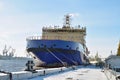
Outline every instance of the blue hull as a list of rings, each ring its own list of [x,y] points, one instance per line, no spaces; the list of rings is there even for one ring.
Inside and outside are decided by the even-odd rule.
[[[82,60],[86,60],[86,58],[84,54],[83,55],[84,50],[81,44],[76,42],[69,41],[57,40],[28,40],[27,43],[27,50],[28,52],[32,52],[39,60],[43,62],[40,66],[49,67],[65,66],[78,65],[84,64],[84,61]]]

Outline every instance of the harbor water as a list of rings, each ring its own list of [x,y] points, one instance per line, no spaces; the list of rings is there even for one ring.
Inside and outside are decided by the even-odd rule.
[[[14,59],[16,60],[12,59],[14,60],[10,59],[12,60],[0,60],[0,69],[1,71],[14,72],[23,70],[27,67],[25,66],[27,62],[29,59]]]

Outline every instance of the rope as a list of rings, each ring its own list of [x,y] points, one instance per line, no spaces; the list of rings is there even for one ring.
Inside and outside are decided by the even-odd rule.
[[[63,64],[64,67],[64,62],[60,59],[53,53],[48,49],[46,48],[47,51],[51,54]]]
[[[70,59],[63,54],[60,54],[63,56],[67,59],[74,63],[76,66],[76,62],[75,61]],[[62,53],[60,51],[56,50],[56,51]]]

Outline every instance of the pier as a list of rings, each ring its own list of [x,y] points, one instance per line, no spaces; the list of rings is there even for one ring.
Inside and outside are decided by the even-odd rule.
[[[7,73],[0,73],[0,80],[119,80],[119,73],[116,73],[116,72],[109,69],[102,69],[98,67],[91,65],[87,66],[76,66],[66,67],[54,68],[50,68],[46,69],[36,70],[36,72],[28,71],[27,71],[11,72],[11,75]],[[116,74],[118,75],[115,75]]]
[[[61,67],[59,68],[50,68],[46,69],[36,70],[35,72],[29,71],[25,71],[13,72],[9,73],[2,71],[0,73],[0,80],[21,80],[28,79],[39,76],[44,76],[49,74],[56,73],[58,72],[59,74],[59,72],[73,69],[73,67],[65,68],[67,67]]]
[[[56,73],[51,75],[47,75],[43,77],[41,77],[41,76],[30,79],[31,80],[108,80],[108,79],[105,74],[101,69],[101,68],[93,66],[94,65],[90,66],[92,65],[88,66],[81,66],[77,67],[74,69],[68,70],[70,71],[65,71],[60,73]]]

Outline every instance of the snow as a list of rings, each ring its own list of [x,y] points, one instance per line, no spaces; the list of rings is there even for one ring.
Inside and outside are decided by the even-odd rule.
[[[93,66],[89,66],[85,67],[81,67],[74,69],[76,70],[71,70],[58,73],[51,74],[43,76],[41,76],[30,79],[28,80],[108,80],[104,73],[105,72],[102,72],[100,68],[97,68]]]

